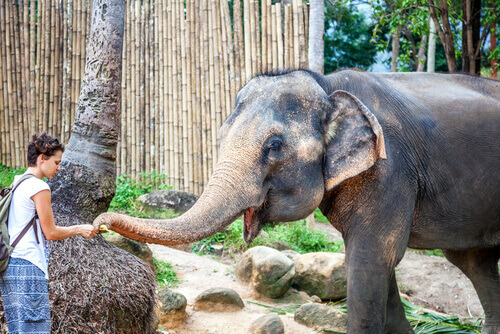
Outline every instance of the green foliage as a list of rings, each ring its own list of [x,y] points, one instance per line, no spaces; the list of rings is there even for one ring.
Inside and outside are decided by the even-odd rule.
[[[416,334],[443,334],[447,333],[460,334],[468,334],[479,333],[481,332],[480,319],[477,319],[475,324],[463,323],[460,322],[458,317],[433,313],[425,310],[411,303],[404,299],[401,299],[405,310],[405,315]]]
[[[154,217],[147,213],[142,212],[135,200],[140,196],[152,192],[153,190],[168,189],[172,189],[172,187],[165,183],[166,175],[153,172],[149,173],[139,173],[139,179],[132,179],[130,175],[121,175],[116,179],[117,186],[115,196],[111,202],[109,210],[114,212],[119,211],[133,216],[140,217],[163,218],[171,218],[174,214],[171,210],[165,210],[156,212]]]
[[[157,271],[156,278],[160,287],[165,287],[172,288],[177,287],[178,283],[180,282],[177,276],[170,263],[167,263],[153,258],[153,262],[155,267]]]
[[[0,188],[8,187],[12,184],[15,175],[23,174],[26,170],[25,168],[19,169],[14,169],[8,166],[2,165],[0,163]]]
[[[325,73],[329,73],[339,69],[355,67],[366,70],[374,63],[377,50],[375,45],[370,42],[373,27],[368,23],[364,14],[358,11],[357,7],[350,3],[340,1],[332,5],[326,6],[325,15],[325,40],[324,45],[325,69]]]
[[[214,252],[213,245],[222,245],[224,250],[230,251],[244,251],[252,247],[261,245],[272,247],[278,241],[286,242],[296,251],[300,253],[321,252],[339,252],[343,243],[330,240],[323,232],[317,231],[313,231],[306,227],[305,221],[280,224],[269,224],[264,227],[260,235],[249,245],[245,243],[242,237],[243,233],[243,225],[240,218],[234,222],[226,229],[200,241],[193,243],[193,252],[201,254],[209,254]]]
[[[326,217],[323,214],[319,208],[316,208],[316,210],[314,212],[315,221],[318,222],[330,224],[330,223]]]

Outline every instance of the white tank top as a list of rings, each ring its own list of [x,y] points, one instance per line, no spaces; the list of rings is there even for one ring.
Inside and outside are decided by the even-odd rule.
[[[43,190],[50,190],[49,185],[36,177],[30,177],[18,186],[13,195],[10,205],[8,227],[11,244],[35,215],[35,204],[31,197]],[[39,219],[36,220],[38,239],[40,243],[37,243],[34,230],[32,226],[22,238],[12,252],[11,257],[20,258],[24,259],[34,264],[44,272],[48,280],[48,271],[49,247],[41,229]],[[16,184],[23,175],[15,176],[13,184]]]

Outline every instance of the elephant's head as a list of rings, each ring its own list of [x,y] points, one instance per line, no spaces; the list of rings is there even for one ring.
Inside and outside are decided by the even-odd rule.
[[[322,78],[308,72],[297,71],[279,75],[265,75],[254,78],[238,93],[235,109],[220,129],[220,152],[218,162],[211,179],[197,203],[185,214],[169,221],[138,219],[111,213],[102,214],[95,220],[94,225],[106,224],[112,229],[132,239],[153,243],[172,244],[192,242],[208,236],[222,229],[243,214],[244,218],[244,237],[247,242],[253,241],[265,223],[299,220],[306,217],[319,205],[326,190],[330,190],[344,180],[356,175],[372,166],[378,158],[385,158],[384,140],[381,127],[373,114],[355,97],[346,92],[337,91],[330,95],[318,82]]]

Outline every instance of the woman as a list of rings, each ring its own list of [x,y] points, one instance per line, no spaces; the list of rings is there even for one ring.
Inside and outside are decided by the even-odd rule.
[[[55,225],[51,205],[51,195],[49,187],[42,179],[46,177],[52,179],[60,169],[60,165],[64,148],[63,144],[45,133],[38,133],[33,136],[27,151],[28,168],[25,174],[32,174],[32,176],[23,181],[16,189],[11,200],[8,224],[9,233],[11,241],[15,240],[37,213],[36,222],[20,239],[13,251],[7,268],[0,277],[0,287],[9,333],[50,333],[51,328],[48,289],[48,249],[46,240],[56,240],[68,238],[77,235],[92,238],[96,233],[91,225],[79,225],[64,227]],[[14,180],[14,185],[21,179],[22,175],[17,175]]]

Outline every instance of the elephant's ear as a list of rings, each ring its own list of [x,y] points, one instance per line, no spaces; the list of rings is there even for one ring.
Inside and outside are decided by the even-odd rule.
[[[326,150],[324,170],[325,183],[325,187],[328,192],[343,181],[360,173],[368,169],[376,163],[377,159],[386,159],[385,143],[382,129],[377,119],[363,103],[357,98],[347,92],[338,90],[334,92],[330,97],[333,104],[333,109],[328,121],[328,129],[326,141]]]

